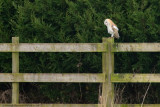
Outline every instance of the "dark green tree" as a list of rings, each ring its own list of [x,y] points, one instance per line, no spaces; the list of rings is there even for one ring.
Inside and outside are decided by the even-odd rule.
[[[113,20],[117,24],[119,29],[120,39],[114,42],[159,42],[160,37],[160,5],[160,1],[158,0],[118,0],[0,0],[0,43],[11,42],[11,37],[18,36],[21,43],[98,43],[102,42],[102,37],[110,37],[103,23],[104,19],[109,18]],[[45,73],[95,73],[102,72],[102,62],[101,53],[20,53],[20,72]],[[21,84],[21,91],[26,90],[24,92],[32,96],[36,96],[34,89],[42,95],[37,97],[42,99],[37,100],[33,99],[26,102],[39,102],[76,103],[97,103],[98,95],[98,84],[76,84],[60,83],[52,84],[48,83],[44,84],[40,83],[40,84],[31,83],[29,84]],[[160,58],[159,53],[115,53],[115,72],[126,73],[124,72],[133,73],[158,73],[160,68]],[[142,97],[135,96],[139,99],[129,100],[134,98],[133,96],[135,92],[129,95],[128,94],[136,90],[140,90],[139,92],[143,92],[146,88],[145,85],[137,86],[135,85],[118,84],[119,88],[126,86],[127,87],[122,96],[130,96],[122,99],[122,102],[133,103],[141,103]],[[11,72],[11,53],[1,53],[0,56],[0,72]],[[153,84],[149,96],[159,94],[160,87],[156,87],[157,83]],[[160,103],[160,99],[151,97],[146,99],[146,102]],[[141,86],[144,88],[141,91]],[[45,97],[48,101],[44,100]],[[156,91],[153,91],[155,87]],[[65,96],[69,94],[69,97]],[[140,95],[143,96],[143,93]]]

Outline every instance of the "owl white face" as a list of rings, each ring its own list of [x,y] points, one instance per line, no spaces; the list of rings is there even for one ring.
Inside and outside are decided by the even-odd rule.
[[[104,22],[104,24],[108,27],[110,24],[107,18]]]
[[[104,22],[104,25],[108,26],[108,23],[107,18]]]

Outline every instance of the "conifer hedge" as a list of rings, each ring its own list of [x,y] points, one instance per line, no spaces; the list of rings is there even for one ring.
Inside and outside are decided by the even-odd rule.
[[[98,43],[102,42],[102,37],[110,37],[104,24],[104,19],[109,18],[113,20],[117,24],[119,29],[120,39],[114,41],[117,42],[160,42],[160,0],[89,0],[0,0],[0,43],[4,43],[11,42],[11,37],[18,36],[21,43]],[[25,73],[63,73],[95,73],[102,72],[101,53],[20,53],[20,72]],[[37,83],[24,83],[20,85],[21,95],[27,96],[28,98],[26,102],[35,102],[70,103],[98,103],[98,92],[99,84],[92,84],[52,83]],[[126,73],[159,73],[160,67],[160,57],[159,53],[115,53],[115,72]],[[144,93],[148,84],[116,84],[115,92],[120,93],[116,98],[121,98],[116,102],[121,103],[141,103],[143,98]],[[151,84],[151,87],[146,98],[145,103],[160,103],[159,94],[160,96],[160,88],[159,84]],[[0,53],[0,72],[3,73],[11,72],[11,53]],[[0,84],[0,90],[6,90],[7,86],[3,84]],[[123,92],[117,90],[122,88],[125,87]]]

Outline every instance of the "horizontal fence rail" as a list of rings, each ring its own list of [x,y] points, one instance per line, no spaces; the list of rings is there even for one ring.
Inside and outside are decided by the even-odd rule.
[[[107,44],[103,43],[21,43],[17,44],[9,43],[0,43],[0,52],[106,52],[107,50]],[[114,44],[113,45],[112,52],[160,52],[160,43],[116,43]]]
[[[114,107],[160,107],[160,104],[142,104],[144,105],[138,104],[114,104]]]
[[[21,43],[17,44],[11,43],[0,43],[0,52],[102,52],[106,51],[106,44],[98,43]]]
[[[78,73],[80,74],[76,73],[0,73],[0,82],[81,82],[88,83],[93,82],[91,83],[95,83],[99,82],[97,83],[103,82],[105,81],[105,77],[104,74],[100,73],[102,74],[95,73],[97,74],[89,73]]]
[[[99,104],[1,104],[0,107],[101,107],[97,105]]]
[[[160,52],[160,43],[116,43],[114,44],[113,45],[112,52]]]
[[[160,83],[160,74],[133,74],[129,73],[131,74],[127,73],[114,73],[116,74],[112,74],[111,77],[111,82],[116,83],[150,83],[148,82],[156,83]]]
[[[101,104],[0,104],[0,107],[108,107]],[[114,104],[113,107],[160,107],[160,104],[143,104],[143,106],[140,105],[142,104]]]

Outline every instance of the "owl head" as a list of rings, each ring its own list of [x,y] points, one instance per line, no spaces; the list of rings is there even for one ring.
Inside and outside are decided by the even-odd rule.
[[[105,19],[104,24],[104,25],[108,26],[110,23],[109,24],[109,19]]]

